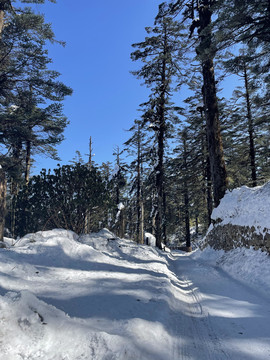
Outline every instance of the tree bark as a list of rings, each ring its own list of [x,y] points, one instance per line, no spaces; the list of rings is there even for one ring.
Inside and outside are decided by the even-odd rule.
[[[7,185],[5,172],[0,166],[0,241],[3,241],[5,225],[6,207],[6,199]]]
[[[4,11],[2,10],[0,10],[0,37],[1,39],[2,30],[3,32],[4,22]]]
[[[203,88],[204,101],[206,116],[206,128],[212,181],[215,206],[218,206],[221,199],[224,195],[227,187],[227,180],[222,141],[220,131],[220,127],[217,96],[216,93],[216,84],[215,79],[213,58],[215,53],[211,39],[212,35],[210,27],[211,23],[211,0],[204,0],[199,8],[199,13],[200,27],[199,31],[200,37],[200,44],[197,48],[197,52],[201,60],[204,85]]]
[[[28,185],[30,177],[31,160],[31,142],[28,140],[26,144],[26,159],[25,176],[25,181],[26,185]]]
[[[144,243],[144,207],[142,193],[142,166],[141,145],[141,133],[140,124],[138,124],[137,135],[138,133],[137,142],[137,230],[137,237],[139,245]]]
[[[208,222],[208,226],[210,226],[211,222],[211,216],[213,209],[213,203],[212,190],[211,173],[209,156],[207,156],[207,158],[206,163],[207,161],[206,168],[206,173],[207,191],[207,212],[208,218],[207,216]]]
[[[251,171],[252,187],[258,186],[257,185],[257,177],[256,166],[255,155],[254,134],[254,125],[251,110],[250,96],[249,91],[249,87],[246,64],[244,62],[244,72],[245,88],[245,92],[247,111],[248,126],[249,140],[249,149],[250,165]]]
[[[188,183],[187,179],[188,173],[187,175],[188,170],[187,161],[187,135],[185,131],[183,133],[183,169],[184,175],[183,179],[184,191],[184,196],[185,226],[185,231],[186,249],[190,248],[191,244],[190,237],[190,221],[189,204],[189,200]]]
[[[165,128],[165,114],[166,92],[166,57],[168,53],[167,44],[167,31],[165,26],[164,33],[164,43],[163,58],[161,72],[161,84],[159,100],[157,111],[158,124],[157,137],[157,150],[158,154],[157,165],[155,169],[156,175],[156,180],[157,200],[155,222],[155,226],[156,246],[162,249],[162,239],[166,244],[166,231],[165,214],[166,210],[165,208],[166,204],[164,190],[164,150]]]

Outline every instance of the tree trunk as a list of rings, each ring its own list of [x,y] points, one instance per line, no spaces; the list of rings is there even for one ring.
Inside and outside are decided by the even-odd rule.
[[[5,225],[6,207],[6,197],[7,187],[6,176],[4,171],[1,166],[0,169],[0,241],[3,241]]]
[[[164,190],[164,150],[165,128],[165,114],[166,92],[167,83],[166,72],[166,57],[168,53],[167,44],[167,32],[165,27],[164,32],[164,42],[163,59],[161,71],[161,84],[159,102],[157,110],[158,125],[157,138],[157,150],[158,154],[157,165],[155,169],[156,173],[156,179],[157,201],[155,221],[156,233],[155,231],[156,241],[156,246],[162,249],[162,239],[166,244],[166,225],[165,216],[166,210],[165,208],[166,204]]]
[[[0,10],[0,37],[1,39],[2,30],[3,32],[4,22],[4,11],[2,10]]]
[[[199,13],[200,27],[199,31],[200,37],[200,44],[197,48],[197,52],[201,60],[204,85],[203,87],[204,103],[206,115],[206,125],[208,146],[212,181],[213,186],[214,200],[215,206],[218,206],[221,199],[224,195],[227,187],[227,182],[225,164],[223,153],[223,148],[220,130],[219,116],[215,80],[213,59],[214,55],[212,40],[211,39],[212,35],[210,27],[212,13],[210,8],[211,6],[211,0],[206,0],[202,1],[204,6],[199,6]]]
[[[203,114],[204,110],[202,107],[200,110],[203,129],[202,146],[202,153],[204,154],[203,161],[203,166],[204,172],[203,170],[204,184],[204,189],[203,189],[207,211],[207,226],[209,227],[211,223],[211,216],[213,209],[212,187],[211,176],[209,153],[207,142],[206,129],[205,122]]]
[[[138,128],[137,130],[138,134],[137,145],[137,230],[136,228],[138,243],[143,245],[144,241],[144,207],[142,195],[142,167],[141,146],[141,137],[140,124],[138,124]]]
[[[246,101],[247,111],[248,126],[249,140],[249,149],[250,165],[251,171],[252,187],[258,186],[257,185],[257,178],[256,165],[255,156],[254,135],[254,127],[252,115],[251,110],[251,105],[250,101],[249,88],[246,64],[244,62],[244,70],[245,90]]]
[[[159,111],[159,117],[160,123],[158,133],[158,161],[157,165],[155,169],[156,173],[156,192],[157,190],[156,199],[157,201],[155,219],[155,226],[156,230],[155,233],[156,239],[156,243],[157,247],[162,248],[162,243],[163,217],[164,207],[163,209],[164,199],[163,189],[164,183],[164,171],[163,167],[164,149],[164,135],[165,131],[164,116],[164,103],[162,98],[161,103]]]
[[[124,212],[125,214],[125,210],[124,208],[120,210],[119,221],[119,236],[120,238],[124,238],[125,234],[125,219]]]
[[[31,142],[29,141],[27,141],[26,146],[26,159],[25,176],[25,181],[26,185],[28,185],[30,177],[31,160]]]
[[[84,226],[84,234],[89,234],[91,231],[91,216],[90,209],[86,209],[85,213]],[[89,142],[89,156],[87,166],[89,171],[91,171],[92,167],[92,138],[90,135]]]
[[[142,244],[144,243],[144,204],[142,200],[141,202],[140,208],[141,212],[140,215],[139,232],[139,243]]]
[[[17,181],[14,181],[14,179],[11,180],[10,189],[10,193],[12,197],[10,213],[11,222],[10,220],[11,226],[11,233],[13,238],[15,238],[15,230],[16,224],[17,210],[18,212],[17,205],[17,201],[19,189],[19,185]]]
[[[182,136],[183,142],[183,172],[184,178],[183,176],[184,194],[184,201],[185,221],[185,232],[186,248],[189,249],[191,245],[190,236],[190,223],[189,202],[188,182],[187,178],[188,176],[187,155],[187,133],[188,132],[184,131]]]
[[[211,216],[213,209],[213,205],[212,190],[211,173],[210,164],[210,160],[208,155],[207,157],[206,173],[207,189],[207,208],[208,222],[208,226],[210,226],[211,222]]]

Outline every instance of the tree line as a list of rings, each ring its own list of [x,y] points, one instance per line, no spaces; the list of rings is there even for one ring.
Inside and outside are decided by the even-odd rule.
[[[43,152],[53,157],[57,156],[55,145],[62,140],[62,134],[67,122],[62,112],[61,102],[72,90],[57,80],[58,73],[47,69],[49,61],[46,49],[46,41],[56,41],[50,26],[44,23],[44,16],[35,14],[27,7],[15,9],[11,1],[4,1],[0,8],[0,78],[1,86],[0,141],[1,145],[0,196],[0,216],[5,217],[12,235],[22,235],[28,232],[58,227],[68,228],[80,233],[94,231],[106,226],[122,237],[126,235],[143,244],[145,230],[155,234],[158,247],[170,240],[185,240],[188,248],[191,240],[191,226],[195,229],[195,233],[204,232],[211,222],[211,211],[217,206],[227,190],[242,185],[256,186],[268,180],[270,155],[269,138],[269,58],[270,2],[265,0],[191,0],[187,1],[175,0],[161,3],[152,27],[147,27],[145,39],[133,45],[132,59],[140,67],[132,73],[149,89],[149,96],[139,107],[138,116],[130,130],[130,137],[120,149],[114,149],[115,164],[107,163],[98,166],[92,161],[90,144],[89,158],[85,164],[80,155],[71,165],[60,166],[52,172],[43,170],[39,176],[28,176],[34,153]],[[231,82],[240,84],[234,88],[230,97],[224,97],[222,87]],[[0,230],[3,237],[4,224]]]

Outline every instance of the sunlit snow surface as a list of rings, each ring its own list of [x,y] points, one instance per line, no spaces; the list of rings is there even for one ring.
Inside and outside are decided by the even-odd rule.
[[[222,220],[222,224],[228,224],[244,226],[254,226],[258,232],[264,232],[265,227],[266,228],[270,229],[270,181],[264,185],[253,188],[250,188],[245,186],[237,188],[232,191],[228,191],[221,201],[220,206],[215,209],[214,210],[211,217],[215,220],[219,219]]]
[[[28,235],[17,242],[14,246],[0,250],[0,360],[77,360],[81,359],[94,360],[148,360],[211,359],[264,360],[270,358],[270,323],[269,258],[256,252],[234,254],[230,257],[224,253],[198,250],[191,254],[178,252],[170,253],[161,252],[152,247],[118,239],[106,229],[98,233],[79,237],[71,232],[57,229]],[[233,269],[236,280],[227,274]]]

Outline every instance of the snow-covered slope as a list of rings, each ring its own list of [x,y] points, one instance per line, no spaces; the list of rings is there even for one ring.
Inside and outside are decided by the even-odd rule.
[[[1,287],[0,308],[0,346],[1,360],[42,359],[46,360],[75,359],[165,359],[174,347],[174,339],[169,332],[168,326],[173,329],[174,320],[167,304],[173,309],[174,305],[174,290],[170,282],[174,275],[169,271],[166,258],[152,247],[140,246],[125,240],[109,240],[116,237],[107,230],[80,238],[74,233],[62,229],[26,235],[12,247],[0,250],[0,283]]]
[[[263,186],[259,186],[254,188],[250,188],[245,186],[235,189],[232,191],[227,191],[219,206],[215,209],[213,211],[211,218],[214,220],[221,220],[223,224],[228,224],[253,227],[262,231],[265,228],[270,229],[270,181]]]
[[[266,233],[270,231],[270,181],[264,185],[253,188],[244,186],[231,191],[227,191],[219,206],[213,210],[212,219],[217,222],[217,226],[224,226],[229,224],[243,227],[254,228],[254,233],[261,234],[262,238]],[[208,245],[203,251],[198,250],[194,257],[221,268],[233,277],[255,288],[270,297],[270,255],[260,250],[255,251],[252,247],[248,249],[244,245],[229,251],[215,250]],[[208,233],[214,230],[215,226],[211,225],[208,231]],[[231,234],[227,234],[227,241],[233,239],[234,234],[228,239]],[[234,227],[229,230],[234,231]],[[219,238],[214,240],[218,242]],[[226,231],[225,227],[222,231]],[[267,241],[266,239],[261,241]]]

